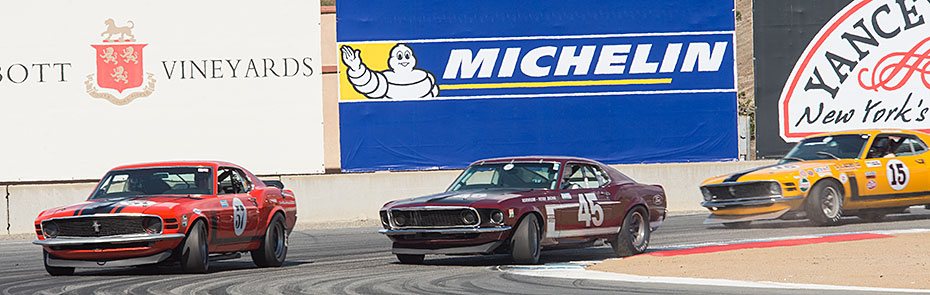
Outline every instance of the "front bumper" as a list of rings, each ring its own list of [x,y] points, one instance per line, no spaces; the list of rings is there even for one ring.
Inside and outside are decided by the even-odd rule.
[[[394,235],[413,235],[423,233],[448,234],[470,234],[474,233],[478,234],[485,233],[491,233],[507,231],[512,228],[508,226],[501,227],[475,228],[450,228],[428,229],[382,229],[378,232],[389,236]]]
[[[709,209],[714,208],[721,208],[745,206],[764,206],[784,202],[801,199],[805,196],[799,195],[791,197],[773,196],[769,196],[746,198],[712,201],[706,201],[701,203],[701,206]]]
[[[97,261],[85,260],[78,260],[60,259],[49,256],[44,257],[48,266],[57,267],[82,267],[86,268],[101,267],[122,267],[139,265],[154,264],[164,261],[170,257],[172,253],[171,249],[149,256],[110,260],[101,260]]]
[[[76,237],[72,238],[68,237],[63,237],[41,240],[37,239],[32,242],[34,244],[44,246],[67,246],[91,244],[101,244],[108,243],[112,244],[144,242],[152,242],[175,239],[181,239],[185,237],[185,234],[179,233],[174,234],[152,234],[130,235],[125,235],[101,237]]]

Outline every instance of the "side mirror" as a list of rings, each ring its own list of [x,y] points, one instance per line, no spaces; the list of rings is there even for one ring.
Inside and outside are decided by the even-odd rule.
[[[284,189],[284,185],[283,182],[274,180],[262,180],[262,181],[266,186],[270,186],[275,187],[282,190]]]

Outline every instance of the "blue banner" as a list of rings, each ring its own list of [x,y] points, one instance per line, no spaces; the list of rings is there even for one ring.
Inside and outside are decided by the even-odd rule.
[[[660,3],[633,1],[581,3],[549,0],[527,2],[341,1],[337,7],[337,36],[340,47],[340,130],[343,171],[356,171],[461,168],[480,158],[523,155],[560,155],[588,157],[608,164],[732,160],[737,157],[735,69],[733,1],[664,1]]]

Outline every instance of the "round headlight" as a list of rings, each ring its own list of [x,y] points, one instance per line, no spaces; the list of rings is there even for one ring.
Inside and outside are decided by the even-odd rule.
[[[406,217],[402,214],[394,214],[393,216],[392,214],[392,219],[393,223],[397,226],[404,226],[406,223]]]
[[[706,201],[710,201],[713,199],[713,195],[711,193],[707,188],[703,187],[702,186],[701,190],[703,197],[704,200]]]
[[[53,238],[57,237],[59,233],[59,229],[58,225],[54,222],[47,222],[43,224],[43,231],[46,237]]]
[[[386,211],[381,211],[380,214],[380,218],[383,226],[389,226],[389,222]]]
[[[769,184],[769,188],[770,192],[772,195],[781,195],[782,193],[781,188],[779,183],[773,182]]]
[[[463,221],[465,225],[472,225],[477,223],[478,222],[478,218],[477,214],[473,211],[469,210],[465,211],[464,210],[461,214],[462,221]]]
[[[145,231],[151,234],[157,234],[162,232],[163,225],[161,219],[152,217],[148,217],[144,219],[143,220],[143,227]]]
[[[492,223],[499,224],[503,224],[504,219],[504,215],[503,214],[501,211],[495,211],[491,214],[490,219],[490,220]]]

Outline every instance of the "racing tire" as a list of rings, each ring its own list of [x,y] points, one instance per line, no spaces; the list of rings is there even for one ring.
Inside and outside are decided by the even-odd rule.
[[[207,273],[209,266],[209,257],[207,239],[207,232],[206,227],[203,221],[197,220],[191,227],[187,236],[181,244],[180,263],[182,270],[189,273]]]
[[[842,191],[839,185],[832,181],[823,181],[816,184],[810,191],[805,201],[805,210],[810,221],[816,225],[826,226],[827,225],[836,225],[842,216],[843,202],[843,196]]]
[[[511,239],[511,253],[513,262],[517,264],[538,264],[541,250],[540,243],[539,224],[536,215],[532,214],[528,214],[518,225]]]
[[[277,267],[283,264],[286,257],[288,248],[284,218],[279,214],[275,214],[268,226],[259,248],[251,251],[251,256],[254,263],[260,267]]]
[[[396,254],[397,259],[403,264],[422,264],[424,260],[425,256],[424,254]]]
[[[649,213],[643,208],[637,207],[627,213],[624,219],[619,232],[615,238],[611,241],[611,245],[615,253],[621,257],[625,257],[643,253],[647,249],[650,237],[651,231],[649,224]]]
[[[749,228],[750,225],[752,221],[742,221],[740,222],[736,222],[722,223],[726,228],[731,229],[744,229]]]
[[[46,271],[52,276],[69,276],[74,274],[75,268],[73,267],[59,267],[49,266],[47,263],[47,259],[49,255],[47,251],[43,249],[43,259]]]
[[[878,211],[864,211],[866,212],[861,212],[856,214],[856,216],[860,219],[864,221],[871,222],[877,222],[881,221],[885,218],[887,214],[886,212]]]

